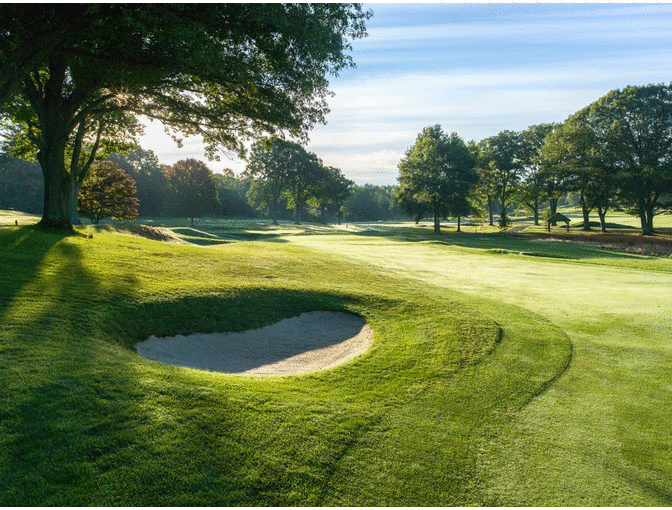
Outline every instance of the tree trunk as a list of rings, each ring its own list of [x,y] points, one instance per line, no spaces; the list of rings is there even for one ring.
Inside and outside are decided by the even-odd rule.
[[[589,214],[591,210],[585,206],[582,206],[583,224],[583,230],[586,231],[590,231],[591,229],[590,225]]]
[[[301,207],[297,202],[296,206],[295,207],[294,218],[295,216],[295,223],[296,225],[300,225],[301,223],[300,213]]]
[[[638,205],[639,211],[640,220],[642,229],[642,235],[653,235],[656,233],[653,229],[653,214],[649,215],[648,209],[643,201],[640,201]]]
[[[457,232],[461,232],[461,218],[459,215],[457,218]]]
[[[58,160],[47,160],[43,157],[44,161],[40,161],[43,169],[44,185],[44,209],[41,221],[38,223],[43,227],[59,229],[72,229],[72,224],[70,220],[70,213],[69,209],[71,194],[71,182],[69,174],[66,171],[61,158],[60,165]]]
[[[600,206],[597,207],[600,224],[600,228],[602,233],[606,233],[606,215],[607,209]]]
[[[440,221],[437,212],[434,212],[434,232],[435,234],[439,234],[440,232]]]
[[[271,201],[270,208],[271,215],[272,221],[272,225],[279,225],[277,218],[278,199],[274,199]]]
[[[539,204],[538,200],[535,200],[533,209],[534,219],[534,223],[537,227],[540,223],[539,222]]]
[[[191,222],[191,228],[194,228],[195,224],[194,219],[194,217],[192,217],[190,218]]]
[[[79,217],[78,208],[78,194],[81,187],[81,183],[74,179],[71,173],[71,181],[73,181],[70,195],[69,204],[69,215],[70,221],[72,225],[82,225],[82,222]]]
[[[43,173],[45,190],[43,215],[40,223],[43,227],[62,229],[72,229],[69,207],[72,188],[72,182],[64,163],[65,149],[71,129],[70,122],[72,115],[72,111],[64,106],[63,88],[66,77],[66,61],[64,56],[54,56],[49,63],[49,79],[42,90],[37,90],[34,83],[30,78],[24,82],[32,106],[38,114],[41,133],[40,149],[37,155]]]
[[[493,210],[493,206],[492,202],[493,202],[492,198],[488,195],[488,204],[489,220],[489,224],[490,226],[494,226]]]

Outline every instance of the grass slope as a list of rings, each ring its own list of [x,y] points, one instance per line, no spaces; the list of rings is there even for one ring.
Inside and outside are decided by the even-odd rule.
[[[419,283],[364,265],[344,262],[334,255],[293,245],[277,234],[270,242],[229,240],[209,247],[180,245],[116,233],[113,229],[86,229],[95,237],[62,236],[27,227],[0,228],[0,502],[3,506],[312,505],[341,504],[485,504],[491,501],[489,465],[481,465],[495,439],[518,423],[518,416],[568,367],[572,349],[565,333],[548,321],[519,307]],[[305,376],[280,378],[240,377],[167,366],[140,358],[131,347],[146,336],[249,329],[315,309],[348,311],[363,315],[376,331],[374,347],[366,354],[336,369]],[[212,241],[212,235],[186,229],[181,233],[195,240]]]
[[[582,243],[537,241],[532,237],[505,234],[433,236],[390,229],[373,236],[364,233],[321,236],[296,235],[285,239],[359,263],[364,262],[384,272],[425,284],[426,291],[457,290],[473,298],[483,296],[500,303],[508,303],[539,314],[566,333],[574,346],[571,364],[565,374],[521,412],[494,438],[478,458],[479,472],[488,473],[489,485],[480,496],[492,505],[575,506],[668,506],[672,504],[672,441],[670,434],[672,399],[672,316],[670,312],[670,290],[672,286],[672,259],[617,252]],[[485,304],[479,310],[489,310],[491,305]]]

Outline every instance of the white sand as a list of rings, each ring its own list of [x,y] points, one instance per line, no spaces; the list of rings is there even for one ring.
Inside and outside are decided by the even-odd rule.
[[[165,338],[152,337],[135,345],[138,354],[148,359],[179,366],[227,373],[271,375],[303,374],[334,367],[363,353],[370,347],[373,339],[373,329],[359,316],[337,312],[309,312],[260,329],[239,332],[181,335]]]

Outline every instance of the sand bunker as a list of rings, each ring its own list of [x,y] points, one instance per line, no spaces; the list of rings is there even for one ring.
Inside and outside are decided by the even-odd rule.
[[[148,359],[179,366],[220,372],[242,374],[279,375],[300,374],[322,370],[336,366],[365,352],[372,343],[373,329],[359,316],[337,312],[309,312],[263,328],[241,332],[181,335],[165,338],[152,337],[135,345],[138,354]]]

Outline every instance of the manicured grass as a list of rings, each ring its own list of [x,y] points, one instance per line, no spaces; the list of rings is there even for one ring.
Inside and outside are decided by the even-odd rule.
[[[284,224],[275,228],[267,221],[202,219],[191,229],[185,221],[157,222],[180,243],[154,241],[126,234],[114,227],[86,228],[95,238],[62,237],[26,228],[0,228],[0,479],[0,504],[11,505],[352,505],[672,506],[672,418],[672,317],[669,312],[672,260],[569,242],[534,241],[534,236],[482,233],[436,235],[411,223],[328,226]],[[149,335],[248,329],[314,309],[345,310],[363,315],[376,329],[375,346],[365,355],[336,369],[307,376],[280,378],[240,377],[165,366],[137,357],[132,343]]]
[[[520,236],[460,236],[453,234],[434,241],[423,237],[379,237],[374,244],[369,237],[355,236],[292,237],[293,242],[377,267],[389,274],[402,275],[438,292],[448,289],[519,306],[545,317],[568,335],[575,349],[567,372],[514,418],[512,423],[501,429],[478,458],[479,469],[490,483],[482,500],[494,505],[575,506],[579,505],[640,506],[672,504],[672,437],[668,432],[672,423],[672,316],[669,309],[672,284],[672,261],[668,258],[643,257],[576,243],[547,243]]]
[[[181,245],[118,234],[112,229],[85,229],[95,237],[63,236],[28,227],[0,228],[0,379],[0,503],[5,506],[291,505],[356,504],[482,504],[485,485],[475,462],[491,437],[565,369],[572,349],[565,335],[551,324],[519,308],[468,298],[457,293],[429,292],[421,285],[286,243],[242,241],[207,247]],[[243,330],[316,309],[352,311],[365,317],[376,330],[375,344],[367,354],[335,369],[301,377],[240,377],[167,366],[140,358],[132,349],[133,343],[152,334],[165,335],[198,331]]]

